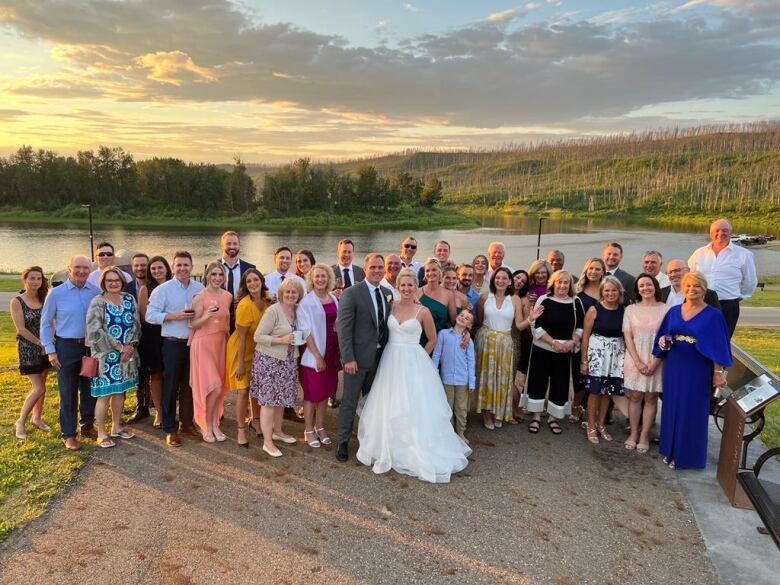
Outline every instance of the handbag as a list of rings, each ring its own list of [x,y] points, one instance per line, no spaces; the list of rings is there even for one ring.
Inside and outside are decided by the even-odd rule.
[[[90,378],[97,377],[98,373],[98,359],[90,356],[83,356],[81,360],[81,366],[79,374],[81,376]]]

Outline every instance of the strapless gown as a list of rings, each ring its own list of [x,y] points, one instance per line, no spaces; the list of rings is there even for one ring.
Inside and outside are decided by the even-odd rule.
[[[357,457],[363,464],[372,466],[374,473],[384,473],[391,470],[433,483],[449,483],[451,474],[459,472],[467,466],[471,450],[454,431],[450,420],[452,413],[447,401],[441,380],[428,355],[419,344],[422,327],[416,317],[399,323],[392,314],[388,320],[389,340],[384,349],[372,387],[366,399],[360,418],[358,430],[359,446]]]

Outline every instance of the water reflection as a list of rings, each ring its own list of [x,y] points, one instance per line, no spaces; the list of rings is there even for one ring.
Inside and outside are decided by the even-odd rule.
[[[700,227],[640,225],[623,221],[559,218],[545,218],[541,241],[541,254],[551,249],[560,249],[566,254],[566,267],[578,273],[587,257],[600,254],[603,244],[613,240],[621,242],[625,250],[623,266],[631,272],[638,273],[644,251],[658,248],[667,259],[675,257],[687,259],[692,251],[707,242],[706,230]],[[369,251],[397,252],[400,243],[409,232],[396,230],[382,230],[351,232],[347,230],[278,230],[266,231],[241,229],[242,257],[254,262],[264,271],[272,270],[273,251],[283,243],[292,249],[306,248],[313,251],[318,261],[335,263],[337,241],[345,236],[356,241],[356,258]],[[443,239],[451,243],[455,261],[470,261],[477,253],[484,253],[492,240],[502,240],[508,247],[507,263],[516,268],[526,267],[536,258],[538,218],[507,215],[482,217],[482,227],[471,230],[412,231],[419,244],[417,258],[421,260],[431,254],[436,240]],[[89,254],[89,229],[83,225],[45,226],[40,225],[0,224],[0,270],[17,271],[28,265],[39,264],[47,271],[59,269],[65,265],[68,257],[76,253]],[[176,249],[187,249],[193,254],[197,271],[219,255],[219,234],[228,227],[171,229],[110,226],[99,226],[95,232],[96,242],[107,239],[119,249],[142,250],[151,255],[162,254],[170,257]],[[753,249],[759,273],[763,276],[780,274],[780,249]],[[749,229],[740,225],[741,232]]]

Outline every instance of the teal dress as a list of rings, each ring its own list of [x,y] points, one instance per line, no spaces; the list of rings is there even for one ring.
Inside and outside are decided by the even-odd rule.
[[[97,377],[91,379],[91,395],[96,398],[121,393],[137,387],[138,381],[137,372],[135,376],[126,377],[120,364],[120,351],[111,349],[100,362],[100,370]],[[109,336],[120,343],[125,344],[129,343],[134,326],[135,312],[135,306],[132,296],[124,294],[120,305],[115,305],[109,302],[105,302],[105,326]]]
[[[442,330],[450,327],[449,315],[447,305],[444,304],[424,294],[419,299],[421,304],[427,308],[428,308],[432,316],[437,334]],[[420,340],[420,344],[424,347],[428,343],[428,339],[423,329]]]

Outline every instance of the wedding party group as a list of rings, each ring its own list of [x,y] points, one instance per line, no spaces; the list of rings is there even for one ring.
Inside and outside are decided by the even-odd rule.
[[[241,256],[240,234],[227,230],[220,238],[221,253],[196,279],[190,252],[181,249],[167,257],[137,252],[120,268],[112,243],[100,242],[95,248],[96,268],[87,256],[70,257],[64,282],[52,288],[42,268],[33,265],[21,272],[23,291],[11,301],[11,315],[17,331],[20,374],[30,377],[31,387],[15,426],[16,437],[25,440],[29,423],[44,433],[51,430],[42,417],[48,371],[55,369],[59,394],[59,425],[66,449],[81,449],[79,436],[107,449],[136,436],[122,420],[126,392],[137,391],[137,407],[128,425],[148,418],[170,447],[179,447],[186,436],[209,443],[226,442],[222,426],[226,394],[235,391],[236,445],[248,449],[250,435],[261,437],[264,456],[281,458],[284,446],[302,442],[309,448],[332,447],[338,461],[347,462],[351,454],[378,474],[392,470],[434,483],[445,482],[468,465],[471,449],[466,429],[473,411],[488,432],[525,422],[531,435],[583,428],[583,440],[595,445],[614,440],[607,428],[614,409],[627,419],[625,449],[644,455],[656,441],[663,461],[672,468],[702,468],[706,466],[708,415],[713,388],[725,386],[732,361],[730,341],[739,317],[740,301],[751,296],[757,283],[753,253],[731,242],[732,225],[720,218],[710,225],[710,242],[684,259],[667,259],[658,250],[648,250],[635,270],[624,265],[622,244],[609,241],[576,272],[565,268],[565,254],[558,249],[528,263],[527,270],[510,268],[507,248],[500,241],[467,262],[455,262],[451,243],[437,240],[428,259],[417,261],[418,241],[409,235],[394,253],[368,252],[359,260],[352,239],[338,241],[336,264],[318,263],[313,252],[280,246],[273,253],[273,269],[264,273]],[[303,423],[302,438],[284,431],[286,417]],[[338,408],[336,428],[326,429],[327,408]],[[349,449],[357,418],[357,450]]]

